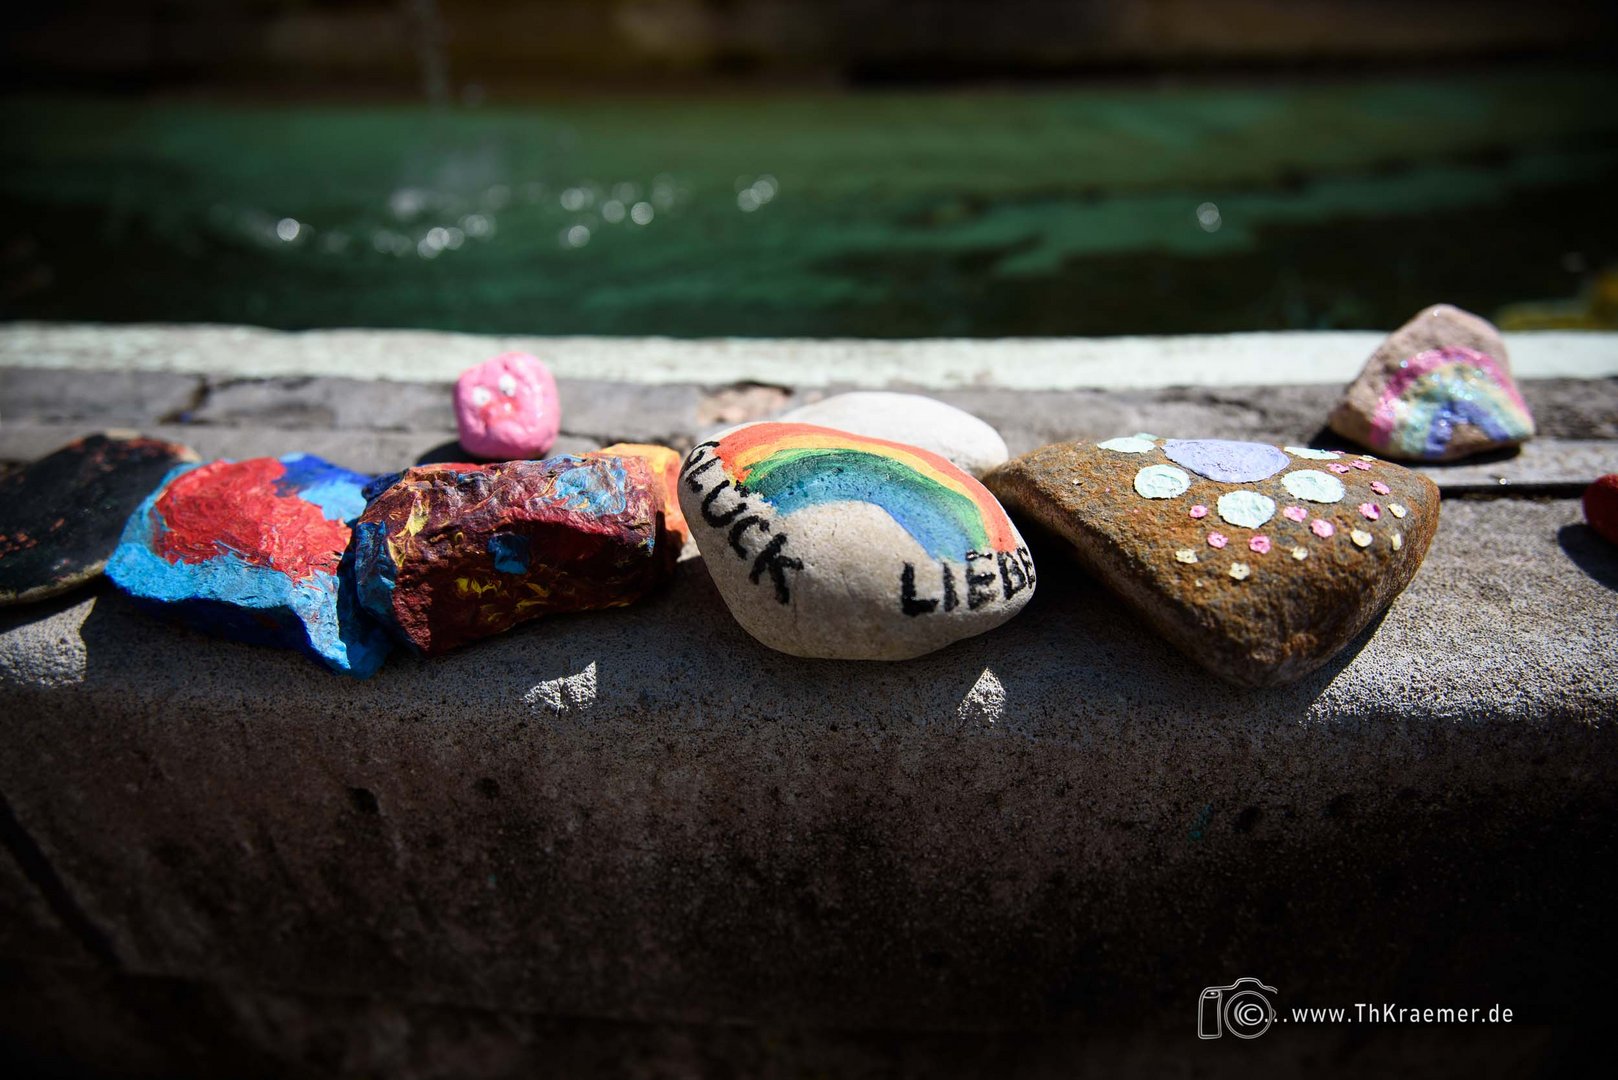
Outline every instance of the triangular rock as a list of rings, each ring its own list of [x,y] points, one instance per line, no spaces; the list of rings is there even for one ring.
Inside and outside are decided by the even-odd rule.
[[[1333,431],[1390,458],[1419,461],[1453,460],[1488,450],[1520,444],[1534,435],[1534,420],[1511,374],[1505,344],[1495,327],[1484,319],[1448,305],[1438,305],[1424,311],[1386,339],[1369,360],[1329,418]]]
[[[984,480],[1013,513],[1034,520],[1068,540],[1081,563],[1186,655],[1227,681],[1252,687],[1290,682],[1319,667],[1353,639],[1410,581],[1430,544],[1438,522],[1439,491],[1421,474],[1363,455],[1220,440],[1166,440],[1140,435],[1092,443],[1050,445],[1010,461]]]

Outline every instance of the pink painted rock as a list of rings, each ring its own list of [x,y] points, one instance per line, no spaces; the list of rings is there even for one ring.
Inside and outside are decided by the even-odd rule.
[[[554,442],[559,430],[561,412],[556,382],[544,363],[532,355],[513,352],[499,355],[460,374],[455,391],[455,407],[460,443],[471,455],[490,460],[542,458]]]

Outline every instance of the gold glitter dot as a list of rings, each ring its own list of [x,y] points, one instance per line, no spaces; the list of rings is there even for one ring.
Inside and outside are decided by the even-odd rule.
[[[1199,561],[1196,552],[1191,549],[1180,549],[1175,552],[1175,557],[1179,562],[1189,564],[1194,564]]]
[[[1373,541],[1373,537],[1371,533],[1356,529],[1351,531],[1350,536],[1353,543],[1362,548],[1369,547]]]
[[[1291,549],[1291,557],[1296,560],[1303,561],[1309,557],[1309,553],[1306,547],[1301,546],[1297,546]]]
[[[1228,573],[1230,577],[1238,581],[1246,580],[1250,575],[1251,571],[1247,564],[1240,562],[1236,562],[1231,565]]]
[[[1367,454],[1359,455],[1360,460],[1369,461],[1373,461],[1377,460],[1374,456]]]
[[[1399,532],[1393,532],[1390,536],[1390,542],[1393,550],[1397,551],[1401,549],[1403,541],[1402,536]]]
[[[1388,508],[1395,517],[1402,519],[1407,515],[1408,511],[1406,507],[1400,504],[1395,503],[1391,503]]]

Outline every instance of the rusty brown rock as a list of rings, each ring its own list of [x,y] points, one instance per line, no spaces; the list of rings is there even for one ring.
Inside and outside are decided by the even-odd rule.
[[[1163,440],[1144,435],[1098,443],[1067,443],[1047,446],[1015,459],[985,477],[985,484],[1014,514],[1036,522],[1068,541],[1080,562],[1187,656],[1225,680],[1248,687],[1293,682],[1326,662],[1352,640],[1411,581],[1436,531],[1439,509],[1438,488],[1420,474],[1368,456],[1244,443]],[[1232,483],[1208,478],[1235,467],[1232,461],[1256,478]]]

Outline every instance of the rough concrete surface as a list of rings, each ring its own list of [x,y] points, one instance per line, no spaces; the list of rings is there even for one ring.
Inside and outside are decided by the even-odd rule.
[[[1611,1018],[1618,937],[1608,914],[1618,882],[1618,552],[1582,524],[1575,498],[1550,498],[1606,466],[1618,380],[1524,383],[1547,437],[1446,491],[1438,539],[1409,589],[1340,658],[1295,686],[1245,693],[1213,683],[1144,629],[1038,534],[1039,594],[1005,627],[917,660],[890,665],[798,660],[759,647],[729,618],[699,559],[685,560],[669,588],[630,609],[547,619],[430,662],[397,656],[369,683],[345,681],[294,655],[211,640],[145,617],[105,586],[0,618],[0,1057],[109,1075],[584,1075],[1070,1075],[1086,1064],[1106,1074],[1535,1073],[1575,1059],[1569,1041]],[[314,451],[357,469],[398,467],[454,437],[427,424],[437,390],[396,386],[318,411],[325,380],[240,384],[207,375],[180,420],[156,391],[131,420],[212,456]],[[1057,439],[1145,431],[1295,442],[1320,429],[1336,386],[1020,393],[990,388],[939,394],[1000,426],[1014,452]],[[1280,1028],[1249,1044],[1194,1039],[1197,993],[1247,975],[1278,987],[1277,1005],[1509,1005],[1515,1028]],[[737,402],[810,400],[817,388],[762,395],[718,381],[656,387],[626,405],[618,383],[579,381],[572,447],[637,436],[680,444]],[[89,399],[58,413],[0,408],[0,460],[28,459],[105,424]],[[7,372],[8,393],[39,373]]]
[[[394,659],[371,683],[337,680],[295,655],[216,642],[145,619],[114,593],[3,621],[0,684],[11,706],[0,781],[19,821],[130,972],[291,989],[648,1021],[740,1021],[931,1029],[1118,1023],[1187,1010],[1200,987],[1256,971],[1298,1003],[1490,994],[1547,1019],[1588,1008],[1588,983],[1613,945],[1603,890],[1611,887],[1618,748],[1609,723],[1618,694],[1618,555],[1580,545],[1573,502],[1451,503],[1426,566],[1380,624],[1328,668],[1287,689],[1241,693],[1212,684],[1079,576],[1048,571],[1030,608],[1001,630],[902,665],[802,661],[764,651],[727,617],[701,565],[687,560],[672,589],[634,609],[550,620],[431,662]],[[988,670],[1004,688],[1000,710],[961,710]],[[593,693],[536,697],[535,689],[594,668]]]

